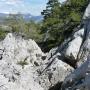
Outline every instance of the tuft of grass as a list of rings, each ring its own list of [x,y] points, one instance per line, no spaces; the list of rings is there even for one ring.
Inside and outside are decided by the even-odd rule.
[[[0,40],[3,40],[5,37],[7,33],[8,32],[6,32],[0,28]]]
[[[22,60],[18,62],[17,63],[17,64],[22,66],[22,69],[24,69],[24,66],[29,64],[28,63],[26,60],[23,60],[22,62]]]

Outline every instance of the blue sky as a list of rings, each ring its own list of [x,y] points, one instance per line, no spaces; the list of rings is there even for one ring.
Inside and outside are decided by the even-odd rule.
[[[0,0],[0,13],[15,13],[19,12],[24,13],[31,13],[31,14],[36,16],[39,15],[40,15],[40,13],[44,8],[45,10],[46,4],[48,0]],[[61,0],[59,1],[63,1],[65,0]]]

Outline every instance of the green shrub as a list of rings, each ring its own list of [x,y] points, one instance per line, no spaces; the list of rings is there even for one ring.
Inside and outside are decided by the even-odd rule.
[[[7,33],[8,32],[6,32],[0,28],[0,40],[4,39]]]
[[[19,61],[18,60],[17,64],[22,66],[22,69],[24,69],[24,66],[29,64],[28,63],[26,60],[21,61],[23,60]]]

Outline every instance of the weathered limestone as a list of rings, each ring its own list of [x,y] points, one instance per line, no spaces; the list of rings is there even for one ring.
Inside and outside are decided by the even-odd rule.
[[[90,57],[88,57],[87,61],[81,66],[74,71],[73,73],[68,76],[67,77],[64,81],[64,83],[62,85],[62,89],[60,90],[90,90]]]
[[[45,65],[45,63],[42,67],[44,68],[40,70],[42,71],[37,81],[41,84],[42,88],[43,86],[45,90],[47,90],[51,87],[58,83],[59,81],[60,83],[64,81],[65,77],[70,74],[73,70],[73,68],[67,64],[56,57],[56,58],[51,59],[54,60],[50,62],[50,61],[47,62],[49,63]]]
[[[68,43],[65,54],[65,57],[69,58],[71,60],[76,60],[81,46],[83,39],[84,29],[82,27],[82,29],[76,32],[75,33],[72,38],[75,38],[70,42]]]
[[[43,53],[36,43],[32,40],[31,39],[29,40],[25,40],[21,37],[17,36],[17,37],[11,33],[9,33],[6,37],[0,44],[0,90],[44,90],[38,83],[33,80],[35,80],[34,75],[35,75],[34,73],[36,72],[34,68],[35,64],[33,63],[36,62],[38,63],[38,66],[41,62],[41,58],[43,54]]]
[[[59,53],[55,53],[56,49],[50,50],[52,51],[48,53],[47,56],[45,55],[34,41],[30,39],[28,40],[24,40],[22,37],[14,35],[15,34],[9,33],[6,37],[0,44],[0,81],[1,83],[0,90],[47,90],[52,86],[53,86],[59,82],[63,82],[66,76],[72,72],[73,68],[64,62],[59,59],[61,58],[58,58],[62,55]],[[46,57],[45,60],[42,60],[42,57]],[[52,56],[51,54],[52,52]]]

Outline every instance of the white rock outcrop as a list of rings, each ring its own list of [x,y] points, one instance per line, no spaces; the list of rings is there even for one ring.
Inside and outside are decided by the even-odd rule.
[[[83,66],[81,66],[74,71],[73,73],[68,76],[67,77],[64,81],[64,83],[62,85],[62,89],[59,90],[90,90],[90,56],[89,56],[86,62],[81,65]]]
[[[90,5],[89,3],[84,14],[83,19],[87,19],[90,18]]]
[[[0,90],[44,90],[38,83],[34,81],[35,77],[34,79],[35,73],[35,69],[33,68],[35,63],[33,62],[37,62],[38,66],[39,65],[41,61],[41,57],[43,54],[43,53],[36,43],[34,41],[30,39],[31,40],[26,40],[22,39],[22,37],[17,36],[17,37],[12,34],[13,33],[9,33],[6,37],[0,44]]]
[[[57,55],[55,58],[54,56],[51,60],[50,58],[50,62],[49,60],[48,62],[43,64],[41,67],[41,71],[42,71],[38,79],[37,80],[40,84],[41,82],[41,86],[45,89],[43,90],[49,90],[49,88],[54,86],[58,83],[62,83],[67,75],[69,75],[74,69],[69,65],[62,61],[63,60],[58,59]]]
[[[75,34],[73,36],[74,39],[70,42],[69,42],[67,47],[66,50],[65,55],[66,57],[71,59],[72,60],[76,60],[81,46],[83,39],[84,32],[84,28],[80,29],[79,31],[75,32]]]
[[[68,74],[72,72],[73,68],[64,62],[59,59],[58,56],[60,56],[60,54],[55,54],[52,58],[51,52],[45,56],[45,55],[38,46],[35,42],[35,41],[30,39],[28,40],[24,40],[21,36],[17,36],[11,33],[9,33],[4,40],[0,42],[0,90],[47,90],[52,86],[53,86],[59,82],[62,82]],[[45,61],[44,59],[43,61],[42,57],[46,57]],[[54,52],[56,50],[55,48]],[[54,54],[53,50],[52,51]]]
[[[86,9],[84,16],[85,17],[83,21],[84,23],[84,30],[85,28],[83,39],[83,43],[80,50],[78,57],[79,61],[77,64],[78,67],[83,64],[83,61],[84,63],[87,59],[88,55],[90,55],[90,2],[88,6]]]

